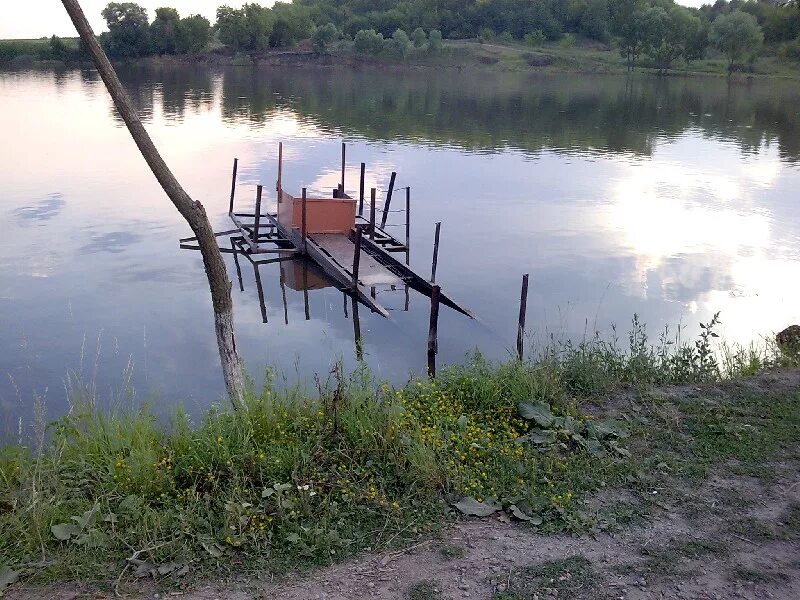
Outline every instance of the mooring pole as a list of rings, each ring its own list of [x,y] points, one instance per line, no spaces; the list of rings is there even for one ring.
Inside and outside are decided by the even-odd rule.
[[[365,163],[362,162],[360,165],[360,173],[359,196],[359,207],[358,209],[359,215],[363,215],[363,209],[365,193]]]
[[[523,275],[520,303],[517,340],[517,351],[520,362],[523,360],[524,348],[524,342],[525,326],[527,302],[529,277],[528,273]]]
[[[360,228],[356,228],[354,247],[355,246],[353,261],[352,276],[353,274],[352,287],[353,291],[358,290],[358,283],[360,260],[362,236],[362,231]]]
[[[372,187],[371,192],[370,219],[370,240],[375,240],[376,215],[376,189]]]
[[[406,187],[406,225],[405,232],[406,254],[406,264],[410,264],[410,216],[411,196],[410,187]]]
[[[232,177],[231,191],[230,195],[229,214],[233,214],[234,210],[234,203],[236,184],[238,165],[238,158],[234,158]]]
[[[396,172],[392,172],[390,178],[389,188],[388,188],[386,200],[384,204],[381,222],[381,227],[384,228],[387,222],[389,209],[393,193],[395,182],[396,176]]]
[[[433,253],[432,264],[432,268],[431,283],[435,283],[437,267],[438,263],[438,255],[440,236],[441,222],[437,222],[435,228],[435,235]]]
[[[262,318],[262,323],[268,323],[268,318],[266,305],[264,293],[261,279],[260,277],[259,266],[256,262],[254,265],[254,275]]]
[[[253,241],[256,249],[258,248],[259,238],[260,221],[261,213],[261,206],[263,187],[262,185],[257,185],[257,192],[255,209],[254,220],[254,237]]]
[[[427,347],[428,361],[428,371],[429,377],[434,378],[436,374],[435,358],[438,351],[438,320],[440,297],[440,287],[437,285],[433,285],[431,295],[431,304],[429,332]]]
[[[346,143],[342,141],[341,150],[341,190],[343,191],[345,187],[345,180],[346,158]]]
[[[308,287],[308,264],[304,262],[303,267],[303,292],[304,298],[305,320],[308,321],[310,320],[310,309]]]
[[[304,255],[307,250],[307,189],[302,187],[301,212],[301,236],[302,246],[301,250]]]

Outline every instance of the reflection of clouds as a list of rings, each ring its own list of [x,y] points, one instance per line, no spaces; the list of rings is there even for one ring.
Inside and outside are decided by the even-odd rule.
[[[14,216],[21,222],[38,221],[46,221],[58,215],[66,204],[63,195],[58,193],[53,193],[42,199],[32,205],[18,208],[13,211]]]
[[[77,250],[79,254],[90,254],[102,252],[116,253],[120,253],[124,251],[130,246],[140,241],[141,236],[137,234],[125,231],[117,231],[104,234],[94,235],[91,236],[91,241]]]

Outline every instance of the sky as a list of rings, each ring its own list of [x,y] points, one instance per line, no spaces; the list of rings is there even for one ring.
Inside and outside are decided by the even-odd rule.
[[[36,38],[53,35],[72,37],[76,35],[74,28],[59,0],[5,0],[4,14],[0,24],[0,39]],[[155,7],[170,6],[176,8],[182,16],[199,13],[205,16],[213,23],[215,20],[216,8],[221,4],[239,7],[244,2],[233,0],[138,0],[137,3],[147,8],[152,21]],[[81,4],[95,31],[100,32],[106,28],[100,13],[109,0],[82,0]],[[705,2],[701,0],[681,0],[679,3],[689,6],[699,6]],[[272,5],[274,0],[261,0],[262,5]]]

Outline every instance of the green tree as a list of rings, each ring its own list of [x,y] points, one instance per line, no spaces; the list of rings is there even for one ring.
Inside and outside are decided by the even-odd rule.
[[[63,40],[53,34],[49,41],[49,49],[50,55],[53,60],[64,61],[69,61],[72,57],[73,53]]]
[[[235,9],[226,5],[218,7],[216,15],[217,17],[216,27],[219,35],[220,42],[236,51],[243,49],[248,49],[250,36],[248,32],[247,19],[244,9]]]
[[[312,33],[313,25],[307,8],[301,5],[292,3],[276,2],[272,8],[273,20],[272,32],[270,38],[270,46],[277,47],[284,47],[291,46],[304,39],[308,39]]]
[[[173,54],[177,52],[177,43],[179,23],[180,19],[178,11],[174,8],[162,7],[155,10],[156,17],[150,27],[150,32],[154,51],[159,54]]]
[[[275,22],[274,13],[270,9],[254,3],[250,3],[243,6],[247,35],[247,40],[246,49],[251,50],[265,50],[271,43],[271,39]]]
[[[672,6],[669,10],[659,7],[652,7],[645,12],[642,19],[643,33],[643,51],[653,60],[654,64],[662,73],[667,71],[672,66],[673,62],[684,55],[691,36],[701,27],[700,20],[687,9],[679,6]]]
[[[754,55],[763,42],[763,33],[754,16],[744,12],[737,10],[726,14],[720,15],[712,22],[709,34],[709,41],[728,58],[728,74],[732,73],[735,63],[747,55]]]
[[[585,36],[602,41],[607,41],[610,36],[610,14],[607,0],[588,0],[579,18],[578,26],[579,32]]]
[[[427,36],[425,32],[421,27],[418,27],[412,32],[411,39],[415,48],[421,48],[426,44],[427,40]]]
[[[182,53],[198,53],[202,52],[207,48],[211,35],[211,25],[207,18],[201,15],[191,15],[180,20],[178,24],[177,33],[177,52]]]
[[[377,54],[383,50],[384,46],[384,39],[382,34],[378,33],[373,29],[366,30],[359,30],[356,35],[354,41],[354,47],[356,51],[364,53]]]
[[[392,35],[392,46],[395,53],[404,59],[407,57],[412,47],[411,41],[407,33],[402,29],[397,28]]]
[[[628,69],[632,69],[641,53],[643,44],[643,16],[645,8],[644,0],[617,0],[611,7],[611,19],[612,33],[618,38],[621,55],[625,58]]]
[[[119,3],[113,2],[107,5],[101,13],[107,24],[109,30],[104,39],[107,53],[113,57],[122,58],[142,57],[151,52],[149,22],[146,9],[137,4],[128,2]]]
[[[329,22],[326,25],[316,28],[312,36],[312,46],[315,52],[319,54],[325,53],[329,44],[338,38],[339,33],[335,25]]]
[[[442,37],[442,33],[437,29],[433,29],[435,30],[430,31],[428,38],[428,51],[432,53],[436,53],[441,51],[443,46]]]
[[[538,29],[530,33],[527,33],[524,37],[524,43],[531,47],[540,47],[545,43],[546,37],[543,31]]]

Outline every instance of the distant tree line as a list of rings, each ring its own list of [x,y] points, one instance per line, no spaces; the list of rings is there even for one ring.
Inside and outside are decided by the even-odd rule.
[[[631,69],[639,62],[666,72],[680,59],[686,64],[701,58],[712,45],[727,58],[730,71],[747,61],[753,60],[762,47],[783,57],[800,59],[800,0],[783,3],[771,0],[720,0],[697,9],[680,6],[672,0],[296,0],[290,3],[276,2],[271,8],[248,2],[241,7],[219,6],[213,26],[204,16],[192,15],[182,18],[174,8],[159,7],[151,24],[146,9],[133,2],[110,2],[102,12],[109,30],[100,36],[105,49],[113,58],[133,58],[151,55],[198,53],[208,49],[211,42],[239,53],[289,47],[308,39],[314,51],[324,53],[339,39],[351,40],[355,51],[374,54],[391,53],[401,58],[418,51],[436,52],[442,48],[442,38],[524,43],[533,47],[558,39],[563,47],[573,46],[577,36],[618,48]],[[55,57],[60,51],[56,44],[48,52]]]

